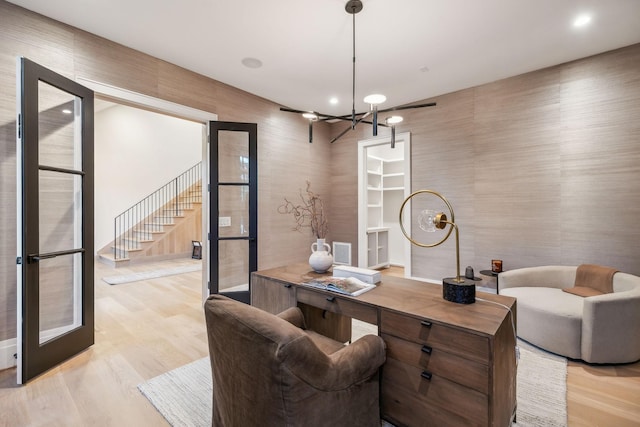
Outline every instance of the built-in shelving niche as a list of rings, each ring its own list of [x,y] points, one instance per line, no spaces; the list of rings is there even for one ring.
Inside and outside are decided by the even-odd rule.
[[[358,243],[358,266],[369,268],[383,268],[396,265],[410,269],[410,248],[400,229],[398,218],[399,211],[404,198],[410,195],[410,133],[404,133],[396,136],[395,148],[391,148],[389,137],[379,137],[359,142],[359,208]]]

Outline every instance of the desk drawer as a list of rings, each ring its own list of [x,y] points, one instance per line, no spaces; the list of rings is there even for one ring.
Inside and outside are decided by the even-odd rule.
[[[456,410],[450,411],[444,409],[436,405],[420,400],[412,393],[402,388],[395,385],[387,385],[381,391],[381,417],[395,425],[418,427],[488,427],[478,422],[472,422],[459,414]]]
[[[476,390],[485,394],[489,393],[488,385],[489,371],[488,365],[448,353],[440,349],[436,349],[382,333],[382,337],[387,345],[387,357],[395,359],[406,364],[445,378]]]
[[[310,305],[325,310],[374,324],[378,324],[377,315],[377,309],[369,305],[348,299],[332,293],[321,292],[312,290],[299,286],[296,291],[296,297],[298,302]]]
[[[489,338],[451,327],[431,322],[427,319],[422,320],[417,318],[400,314],[386,310],[381,311],[381,332],[396,336],[422,345],[426,345],[432,348],[444,350],[450,353],[459,355],[465,358],[476,360],[485,364],[489,364]]]
[[[435,408],[445,411],[442,417],[447,413],[461,425],[487,425],[489,418],[489,400],[487,395],[454,382],[433,373],[428,379],[424,370],[403,363],[388,357],[382,369],[382,404],[383,412],[395,418],[402,417],[401,413],[394,415],[394,411],[390,409],[395,406],[413,408],[414,413],[417,406],[428,412],[439,412]],[[444,422],[438,425],[456,424]],[[459,423],[461,417],[465,423]]]

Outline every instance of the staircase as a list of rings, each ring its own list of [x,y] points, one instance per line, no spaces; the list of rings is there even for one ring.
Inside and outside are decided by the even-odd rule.
[[[202,208],[201,163],[198,163],[119,215],[114,220],[114,241],[97,252],[100,262],[117,267],[129,264],[190,256],[192,249],[192,240],[201,240]]]

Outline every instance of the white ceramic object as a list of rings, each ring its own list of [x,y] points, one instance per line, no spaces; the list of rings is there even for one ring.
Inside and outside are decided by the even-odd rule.
[[[315,272],[320,273],[324,273],[332,266],[333,262],[333,258],[330,252],[331,250],[330,245],[325,242],[325,239],[318,238],[316,242],[312,243],[311,248],[312,253],[309,259],[309,263],[311,267]]]

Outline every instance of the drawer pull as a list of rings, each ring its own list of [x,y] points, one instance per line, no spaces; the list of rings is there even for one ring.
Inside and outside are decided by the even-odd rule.
[[[284,284],[283,286],[286,288],[290,288],[293,286],[290,284]]]
[[[428,380],[431,380],[432,376],[432,374],[431,373],[427,371],[423,371],[421,374],[421,377]]]
[[[325,299],[329,302],[333,302],[337,299],[333,296],[329,297],[328,297]]]
[[[424,320],[422,322],[421,320],[421,325],[426,327],[430,327],[432,326],[432,322],[431,322]]]
[[[426,345],[423,345],[421,351],[427,354],[431,354],[432,352],[432,348]]]

